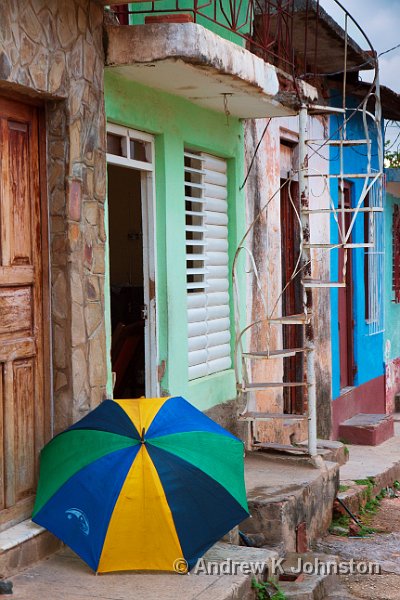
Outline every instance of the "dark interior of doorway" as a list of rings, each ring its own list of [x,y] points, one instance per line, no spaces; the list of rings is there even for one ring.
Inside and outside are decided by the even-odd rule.
[[[140,171],[108,164],[108,203],[109,225],[110,276],[112,343],[111,350],[112,368],[115,380],[114,387],[114,398],[135,398],[145,395],[145,362],[143,310],[144,304],[143,271],[142,197]]]

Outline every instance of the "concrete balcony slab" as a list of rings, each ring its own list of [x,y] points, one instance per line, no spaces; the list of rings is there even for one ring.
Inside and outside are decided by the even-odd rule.
[[[271,117],[297,114],[296,110],[288,103],[284,104],[280,95],[280,79],[274,67],[244,48],[223,38],[198,24],[192,23],[155,23],[151,24],[130,26],[112,25],[106,26],[106,67],[128,79],[185,98],[193,103],[203,107],[244,119]],[[307,86],[311,95],[316,91],[311,86]]]

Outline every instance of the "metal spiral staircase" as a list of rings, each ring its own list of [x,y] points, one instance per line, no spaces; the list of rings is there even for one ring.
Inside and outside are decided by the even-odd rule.
[[[238,395],[245,407],[238,416],[239,420],[246,422],[248,427],[247,446],[249,450],[268,449],[317,456],[317,392],[316,385],[313,298],[320,288],[346,288],[346,274],[348,262],[348,252],[355,248],[370,248],[375,245],[372,237],[362,243],[352,243],[351,236],[357,217],[368,214],[370,232],[374,231],[374,220],[383,210],[382,186],[383,168],[383,148],[378,68],[378,62],[375,57],[375,77],[363,101],[355,108],[347,108],[347,73],[348,21],[353,18],[343,8],[345,17],[343,79],[341,85],[342,106],[319,106],[300,98],[301,106],[299,113],[299,167],[291,173],[286,183],[289,187],[289,198],[299,224],[300,238],[297,263],[286,287],[293,284],[296,279],[300,279],[302,299],[302,311],[298,314],[282,314],[281,302],[285,287],[276,298],[266,298],[261,281],[262,275],[257,266],[249,241],[256,225],[260,225],[263,216],[268,210],[271,198],[267,200],[247,230],[236,251],[232,271],[234,291],[236,336],[235,343],[235,367]],[[306,420],[308,424],[308,445],[289,444],[278,444],[273,440],[260,442],[258,430],[261,423],[287,419]],[[290,414],[286,412],[262,412],[258,409],[257,392],[285,388],[303,388],[305,410],[303,414]],[[257,361],[283,360],[297,355],[302,356],[304,377],[299,381],[259,381],[255,367]],[[325,253],[339,248],[343,254],[343,267],[337,281],[319,279],[312,276],[315,257],[315,248]],[[333,245],[329,239],[316,243],[312,242],[312,214],[331,214],[338,228],[338,242]],[[240,312],[240,272],[243,268],[252,274],[253,292],[257,297],[256,305],[262,307],[260,314],[243,316]],[[312,155],[327,146],[334,146],[339,152],[339,173],[319,173],[309,167],[309,161]],[[337,115],[341,122],[336,133],[325,139],[311,139],[309,135],[309,117],[315,115]],[[339,197],[337,207],[330,193],[330,207],[315,207],[315,199],[310,207],[310,183],[317,178],[321,180],[327,191],[332,180],[338,181]],[[272,329],[279,327],[283,329],[292,325],[301,326],[303,343],[300,347],[279,347]],[[345,150],[351,146],[364,148],[365,160],[359,172],[353,173],[346,172]],[[345,181],[363,179],[362,190],[351,207],[345,205]],[[351,120],[361,114],[365,131],[362,139],[349,139],[348,134],[348,125]],[[379,166],[377,170],[372,169],[372,129],[377,139]],[[297,209],[290,192],[291,180],[298,177],[299,201]],[[254,340],[262,329],[264,346],[261,350],[258,343],[256,348]],[[364,34],[374,56],[373,48]]]

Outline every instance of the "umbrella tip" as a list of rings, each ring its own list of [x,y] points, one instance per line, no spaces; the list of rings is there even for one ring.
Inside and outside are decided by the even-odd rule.
[[[145,441],[144,437],[145,435],[145,428],[143,427],[141,435],[141,442],[144,443]]]

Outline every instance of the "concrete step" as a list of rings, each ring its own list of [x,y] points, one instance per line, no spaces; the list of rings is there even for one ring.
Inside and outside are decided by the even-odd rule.
[[[59,550],[62,544],[58,539],[49,532],[28,519],[1,532],[0,533],[0,579],[7,577],[27,567]]]
[[[243,566],[248,565],[248,568],[255,572],[249,573],[259,581],[264,581],[273,575],[276,562],[279,558],[279,553],[275,550],[264,547],[260,548],[235,545],[223,542],[219,542],[210,549],[198,563],[199,575],[201,570],[208,570],[209,574],[213,574],[213,570],[217,571],[220,564],[226,570],[226,574],[240,574]],[[195,566],[194,572],[197,570]]]
[[[376,446],[394,436],[394,424],[392,415],[382,414],[372,414],[360,413],[345,421],[339,425],[338,437],[342,439],[347,443],[361,445]]]
[[[325,554],[309,553],[288,553],[285,558],[282,564],[284,575],[281,575],[278,584],[284,594],[286,599],[301,600],[323,600],[329,595],[339,590],[340,586],[340,580],[336,573],[338,557]],[[314,571],[309,574],[307,569]],[[285,576],[290,579],[285,581]]]
[[[339,464],[320,460],[320,468],[316,468],[312,460],[301,457],[284,457],[272,456],[257,452],[246,454],[245,471],[250,517],[239,526],[242,531],[257,540],[258,545],[277,549],[282,554],[292,551],[304,550],[314,541],[328,530],[332,515],[332,507],[338,488]]]
[[[317,439],[317,449],[318,453],[325,461],[334,462],[338,463],[340,466],[345,465],[349,458],[349,451],[343,443],[336,441],[331,440]],[[307,441],[303,441],[298,445],[307,446]]]
[[[254,600],[255,594],[252,588],[252,575],[241,573],[234,575],[223,575],[193,574],[183,575],[168,572],[129,572],[107,573],[95,577],[91,569],[68,548],[64,548],[46,560],[39,562],[11,578],[15,599],[22,600],[86,600],[92,599],[101,600],[117,599],[122,600],[131,600],[136,597],[145,600],[175,600],[180,597],[189,600]]]

